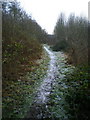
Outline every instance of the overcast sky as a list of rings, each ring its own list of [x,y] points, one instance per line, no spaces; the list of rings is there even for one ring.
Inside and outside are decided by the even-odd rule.
[[[82,15],[88,18],[88,1],[90,0],[18,0],[16,1],[20,1],[21,5],[21,7],[23,7],[26,12],[32,16],[32,18],[36,20],[38,24],[50,34],[52,34],[54,29],[54,27],[58,18],[58,16],[59,16],[61,12],[65,13],[66,17],[67,17],[72,13],[76,13],[74,14],[79,16]]]

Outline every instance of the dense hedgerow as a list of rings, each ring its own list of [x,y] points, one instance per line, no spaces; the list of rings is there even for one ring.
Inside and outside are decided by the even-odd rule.
[[[33,21],[31,17],[32,16],[27,15],[27,13],[21,9],[19,3],[15,2],[11,2],[7,1],[2,3],[2,68],[3,66],[2,75],[2,87],[3,85],[2,94],[3,99],[2,102],[2,113],[3,119],[14,118],[18,119],[20,117],[24,117],[24,116],[28,110],[31,103],[33,99],[34,93],[33,93],[36,86],[35,85],[41,81],[41,76],[45,76],[43,71],[45,70],[47,62],[45,64],[44,62],[46,61],[46,57],[44,61],[44,57],[42,57],[42,54],[44,54],[41,43],[43,38],[45,37],[45,31],[41,29],[41,28],[34,19]],[[42,62],[41,63],[37,63],[38,58],[39,59],[41,58]]]
[[[44,33],[40,26],[37,24],[35,20],[31,20],[33,19],[23,11],[20,7],[19,3],[15,2],[3,2],[2,5],[2,39],[3,39],[2,43],[3,47],[2,51],[3,51],[2,57],[3,73],[3,82],[7,80],[16,80],[24,73],[29,70],[30,72],[30,66],[32,66],[33,65],[35,60],[39,58],[40,58],[42,51],[42,47],[40,43],[43,37],[43,33]]]

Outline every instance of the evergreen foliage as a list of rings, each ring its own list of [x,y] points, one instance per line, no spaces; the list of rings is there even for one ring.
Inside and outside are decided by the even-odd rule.
[[[70,120],[74,119],[72,120],[88,120],[90,119],[89,116],[89,108],[90,110],[89,105],[90,98],[89,95],[90,94],[89,87],[89,75],[88,70],[89,72],[89,67],[87,66],[78,66],[74,71],[72,74],[67,73],[66,78],[66,84],[68,87],[66,90],[65,95],[65,99],[67,106],[68,104],[68,109],[66,109],[68,115],[68,119]]]
[[[69,46],[67,42],[64,40],[58,42],[51,48],[55,51],[62,51],[60,50],[66,51]]]

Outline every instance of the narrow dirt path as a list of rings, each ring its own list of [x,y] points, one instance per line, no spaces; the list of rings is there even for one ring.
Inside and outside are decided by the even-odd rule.
[[[51,114],[48,109],[48,105],[47,105],[49,98],[49,96],[51,92],[53,84],[55,84],[55,83],[57,79],[58,78],[60,77],[61,79],[64,75],[65,74],[60,74],[59,76],[59,72],[58,70],[59,66],[57,64],[57,55],[56,57],[55,52],[52,52],[49,48],[49,47],[44,46],[44,48],[48,54],[50,58],[50,62],[48,66],[47,75],[44,79],[37,91],[37,93],[34,101],[33,102],[31,108],[30,106],[30,110],[27,115],[26,118],[30,118],[30,120],[38,119],[41,120],[45,118],[49,118],[51,115]],[[61,53],[63,52],[60,52],[61,58],[61,64],[59,65],[63,66],[65,64],[63,59],[62,58],[64,58],[64,54]]]
[[[56,77],[58,70],[56,66],[56,58],[55,60],[56,57],[53,52],[51,52],[48,48],[44,46],[44,48],[47,52],[48,53],[50,58],[50,62],[48,68],[47,75],[45,79],[43,80],[42,84],[39,89],[38,92],[39,90],[37,97],[38,97],[38,101],[36,102],[41,103],[46,103],[47,102],[47,98],[50,93],[51,89],[52,89],[52,85]]]

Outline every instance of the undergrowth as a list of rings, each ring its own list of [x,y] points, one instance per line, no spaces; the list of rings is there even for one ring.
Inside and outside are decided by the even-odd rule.
[[[50,96],[50,100],[48,104],[49,105],[49,109],[51,113],[51,119],[66,120],[89,120],[89,104],[90,98],[89,93],[90,95],[89,84],[89,73],[88,73],[90,68],[88,67],[90,66],[81,65],[76,66],[73,70],[72,67],[69,67],[70,65],[62,63],[61,61],[59,62],[58,60],[58,68],[60,67],[59,71],[59,75],[57,79],[57,81],[54,85]],[[63,58],[58,58],[59,60],[62,59],[64,62],[64,59]],[[63,75],[65,76],[62,76]]]
[[[29,109],[35,95],[36,90],[38,86],[39,86],[45,75],[48,67],[49,58],[46,52],[43,52],[42,58],[41,59],[36,61],[36,65],[35,63],[32,67],[32,71],[26,73],[28,74],[24,77],[20,77],[22,78],[17,80],[19,81],[9,81],[6,83],[6,87],[7,88],[3,89],[3,100],[2,104],[3,113],[2,115],[3,119],[12,118],[24,118],[26,114]]]
[[[89,81],[89,74],[88,72],[90,68],[88,67],[90,66],[82,66],[80,65],[79,67],[78,65],[72,74],[67,73],[67,75],[65,81],[65,82],[68,87],[66,90],[65,97],[66,104],[68,104],[68,106],[67,113],[69,114],[68,119],[70,120],[74,119],[72,120],[88,120],[90,119],[89,116],[89,104],[90,98],[89,93],[90,95],[89,84],[90,86]]]

